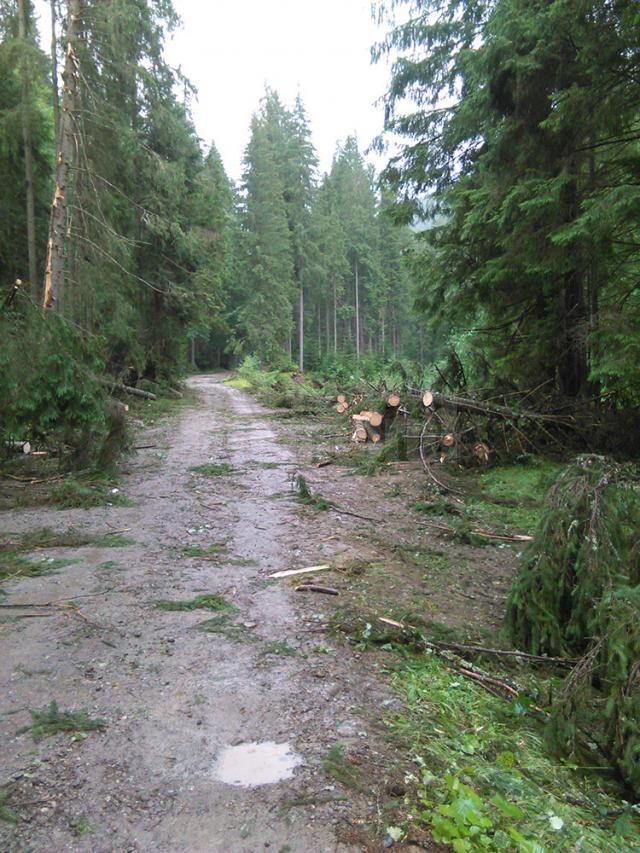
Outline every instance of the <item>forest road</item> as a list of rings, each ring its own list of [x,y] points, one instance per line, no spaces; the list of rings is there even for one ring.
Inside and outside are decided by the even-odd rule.
[[[0,851],[221,851],[249,853],[265,849],[306,853],[362,849],[339,841],[350,814],[375,815],[377,805],[335,781],[323,770],[323,761],[335,743],[376,748],[367,713],[393,702],[388,688],[351,656],[335,650],[322,628],[328,616],[325,596],[295,594],[291,582],[269,579],[270,572],[329,561],[334,537],[291,500],[290,477],[296,466],[296,451],[280,433],[280,424],[246,394],[222,383],[218,374],[190,378],[197,402],[140,435],[139,444],[153,444],[127,463],[118,487],[130,504],[82,509],[18,509],[0,513],[0,530],[22,534],[44,526],[62,533],[70,528],[96,538],[90,545],[34,551],[33,560],[73,560],[54,573],[5,582],[6,605],[58,602],[49,608],[23,610],[43,618],[10,618],[0,623],[0,786],[19,819],[16,825],[0,820]],[[103,732],[64,733],[38,740],[19,730],[32,722],[30,710],[46,708],[55,699],[61,711],[83,709],[106,724]],[[227,608],[213,612],[202,609],[166,610],[157,601],[190,601],[203,594],[221,596]],[[3,614],[23,615],[18,607]]]

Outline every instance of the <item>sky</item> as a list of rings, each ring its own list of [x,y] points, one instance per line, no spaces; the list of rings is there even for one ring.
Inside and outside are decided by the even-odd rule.
[[[277,90],[286,104],[291,104],[299,92],[305,106],[322,172],[329,169],[337,141],[355,133],[363,151],[382,128],[383,108],[375,103],[385,91],[389,72],[384,63],[372,67],[369,48],[383,34],[372,21],[370,0],[189,0],[173,0],[184,25],[166,41],[165,54],[170,65],[180,67],[199,92],[190,106],[198,134],[207,145],[214,140],[230,177],[239,181],[251,118],[267,85]],[[36,5],[44,34],[43,47],[48,50],[48,0],[37,0]],[[375,154],[367,157],[378,169],[383,164]]]

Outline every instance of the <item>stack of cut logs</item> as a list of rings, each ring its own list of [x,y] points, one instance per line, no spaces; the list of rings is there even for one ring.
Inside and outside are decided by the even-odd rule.
[[[400,397],[394,391],[387,398],[384,412],[363,410],[359,412],[351,414],[353,428],[352,441],[359,443],[370,442],[375,444],[381,441],[385,433],[394,421],[401,403]],[[335,409],[340,414],[347,413],[361,398],[354,398],[350,404],[345,394],[338,394]]]

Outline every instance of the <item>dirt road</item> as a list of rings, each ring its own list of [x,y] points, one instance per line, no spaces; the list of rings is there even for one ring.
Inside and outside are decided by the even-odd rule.
[[[360,849],[340,840],[347,815],[374,813],[377,805],[341,786],[323,770],[323,761],[337,742],[377,753],[366,709],[378,709],[395,701],[385,686],[352,655],[337,655],[321,628],[326,619],[326,598],[293,593],[290,585],[267,578],[272,571],[324,562],[336,547],[286,496],[296,452],[279,438],[278,428],[249,397],[208,375],[189,380],[200,402],[144,435],[140,443],[157,445],[142,451],[129,463],[119,486],[131,505],[69,510],[14,510],[0,514],[0,529],[20,533],[43,527],[126,537],[119,547],[89,546],[36,552],[34,559],[66,558],[76,561],[54,574],[5,583],[8,604],[71,603],[76,606],[24,609],[33,616],[0,624],[0,784],[11,783],[10,803],[21,819],[15,826],[0,820],[0,849],[4,851],[295,851],[306,852]],[[83,709],[106,722],[105,731],[76,736],[66,733],[35,741],[29,732],[16,734],[31,722],[29,709],[43,709],[54,699],[62,710]],[[231,775],[222,781],[225,748],[254,742],[271,744],[263,771],[289,778],[256,786],[241,785],[244,764],[231,756]],[[220,596],[229,607],[221,611],[160,609],[157,600],[188,601],[203,593]],[[260,779],[258,753],[250,754],[248,781]],[[204,465],[215,466],[200,472],[189,470]]]

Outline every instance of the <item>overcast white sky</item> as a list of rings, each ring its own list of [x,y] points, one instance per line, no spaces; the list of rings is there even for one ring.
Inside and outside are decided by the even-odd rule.
[[[191,105],[197,131],[205,142],[215,141],[230,177],[240,179],[243,152],[248,140],[249,121],[267,84],[278,91],[285,102],[291,103],[299,90],[305,104],[322,170],[329,169],[336,142],[355,132],[363,150],[382,128],[383,109],[373,103],[384,93],[388,72],[384,64],[370,65],[370,47],[381,34],[371,19],[370,0],[174,0],[184,25],[166,44],[166,55],[171,65],[181,68],[198,90],[197,100]],[[36,6],[46,33],[42,46],[48,49],[48,2],[37,0]]]

